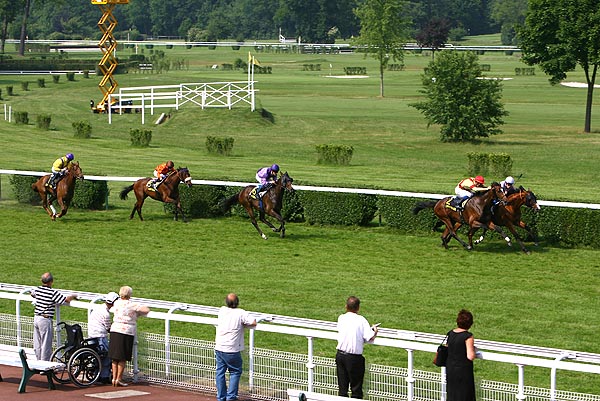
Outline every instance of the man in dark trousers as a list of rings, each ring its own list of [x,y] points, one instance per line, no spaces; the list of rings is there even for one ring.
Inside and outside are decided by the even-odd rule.
[[[348,389],[350,386],[351,392],[351,398],[363,399],[363,382],[365,371],[365,359],[362,354],[364,343],[373,341],[377,335],[378,329],[376,326],[371,327],[366,319],[362,316],[358,314],[360,307],[360,300],[354,296],[350,296],[346,302],[346,313],[339,316],[337,324],[338,334],[338,341],[336,357],[337,374],[339,390],[339,396],[348,397]]]

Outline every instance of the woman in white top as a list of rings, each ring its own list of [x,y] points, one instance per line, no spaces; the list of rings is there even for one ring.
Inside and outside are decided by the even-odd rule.
[[[148,314],[150,310],[148,307],[129,300],[132,294],[132,288],[128,286],[124,286],[120,288],[119,294],[120,298],[115,301],[113,306],[110,310],[114,315],[110,333],[109,351],[108,355],[112,360],[112,382],[113,386],[127,386],[122,379],[126,363],[132,359],[132,355],[134,339],[136,333],[137,319],[139,316]]]

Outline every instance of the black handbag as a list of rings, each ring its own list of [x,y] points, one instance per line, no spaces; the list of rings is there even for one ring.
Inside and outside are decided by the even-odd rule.
[[[436,354],[433,360],[433,364],[439,367],[443,367],[446,366],[446,363],[448,355],[448,348],[447,344],[445,344],[448,337],[448,335],[446,335],[446,336],[442,342],[438,347]]]

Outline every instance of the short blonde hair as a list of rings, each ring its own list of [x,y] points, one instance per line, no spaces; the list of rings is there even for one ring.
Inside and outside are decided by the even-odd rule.
[[[129,299],[131,296],[133,291],[131,287],[127,286],[122,286],[119,291],[119,296],[124,299]]]

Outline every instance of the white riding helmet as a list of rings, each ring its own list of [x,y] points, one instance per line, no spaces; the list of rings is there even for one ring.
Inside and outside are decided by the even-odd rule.
[[[515,181],[513,177],[512,176],[508,176],[507,178],[506,176],[505,182],[512,185],[513,183],[514,185]]]

